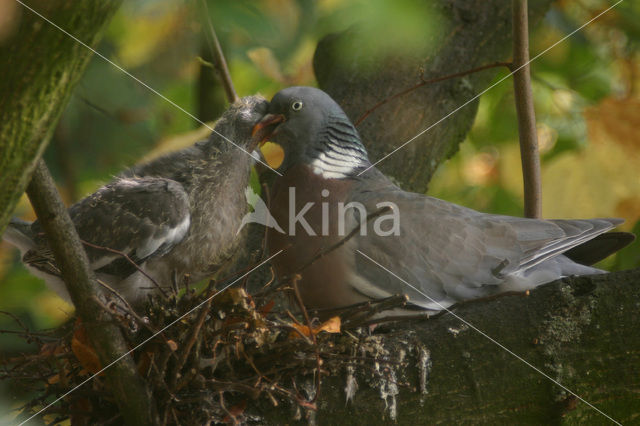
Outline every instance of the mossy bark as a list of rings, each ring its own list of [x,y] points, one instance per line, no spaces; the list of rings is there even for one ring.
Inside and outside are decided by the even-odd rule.
[[[37,161],[42,154],[53,132],[56,123],[67,102],[73,88],[81,76],[92,55],[91,51],[23,6],[18,5],[16,18],[19,22],[12,34],[0,41],[0,111],[0,234],[4,229],[19,198],[24,191]],[[109,21],[120,4],[122,0],[112,0],[83,2],[70,0],[32,0],[24,3],[88,45],[95,46]]]
[[[341,371],[323,380],[315,421],[321,424],[613,424],[608,418],[569,393],[553,381],[557,381],[617,421],[626,424],[636,423],[640,415],[640,340],[640,268],[635,270],[596,276],[565,279],[538,288],[529,295],[505,295],[489,301],[474,302],[455,309],[455,314],[500,343],[502,348],[451,314],[428,320],[396,324],[381,334],[380,346],[388,352],[387,359],[396,363],[403,357],[407,364],[400,366],[382,365],[383,374],[374,374],[372,368],[356,365],[358,388],[351,402],[346,401],[347,372]],[[282,407],[264,407],[261,413],[267,424],[291,423],[293,410]],[[420,376],[426,378],[426,393],[421,393]],[[507,352],[504,347],[518,355],[531,366]],[[426,368],[421,367],[420,353],[429,355],[422,363]],[[399,394],[393,395],[393,385],[395,380]],[[546,377],[530,366],[538,368]]]
[[[47,240],[78,314],[78,318],[88,331],[89,339],[101,362],[111,391],[126,424],[133,425],[146,425],[157,424],[155,408],[150,391],[138,373],[132,356],[127,355],[128,348],[118,325],[100,302],[101,290],[90,267],[84,248],[62,201],[44,161],[40,160],[27,187],[27,194],[43,229],[47,236]]]
[[[511,3],[503,0],[451,0],[447,1],[425,2],[423,7],[438,15],[439,30],[430,32],[425,23],[425,41],[416,49],[407,52],[372,55],[370,34],[361,32],[357,26],[345,32],[328,35],[320,41],[314,56],[314,69],[320,87],[336,100],[354,122],[380,101],[418,84],[422,73],[427,80],[507,60],[511,57]],[[377,161],[429,127],[425,133],[380,163],[378,168],[398,181],[405,190],[425,192],[430,179],[440,163],[453,155],[471,127],[477,111],[478,100],[469,101],[488,87],[500,68],[492,68],[465,76],[427,85],[380,107],[357,127],[373,161]],[[531,27],[540,20],[551,4],[551,0],[532,0],[528,2]]]

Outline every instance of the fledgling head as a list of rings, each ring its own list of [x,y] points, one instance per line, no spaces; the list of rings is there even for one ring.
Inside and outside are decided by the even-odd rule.
[[[208,141],[218,149],[225,150],[242,148],[251,153],[255,149],[263,134],[261,133],[252,134],[252,129],[266,114],[269,103],[265,98],[259,95],[242,97],[230,106],[216,122],[212,133]],[[238,147],[233,147],[235,143]]]
[[[268,128],[266,139],[283,151],[284,156],[273,161],[269,159],[269,154],[262,150],[270,166],[284,173],[291,167],[301,163],[311,166],[315,172],[326,178],[345,178],[369,166],[368,156],[357,131],[339,105],[326,93],[316,88],[299,86],[287,88],[277,93],[270,102],[266,116],[254,127],[254,133]],[[269,144],[262,143],[265,148],[269,148]]]

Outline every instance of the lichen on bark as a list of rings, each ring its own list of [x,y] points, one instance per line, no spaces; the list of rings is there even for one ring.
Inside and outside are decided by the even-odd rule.
[[[23,6],[19,6],[16,17],[19,21],[13,32],[0,41],[0,67],[3,73],[0,83],[0,167],[2,173],[0,181],[0,234],[4,229],[19,198],[25,189],[37,160],[42,154],[75,85],[81,76],[92,55],[91,51]],[[24,3],[90,46],[95,46],[110,19],[120,5],[121,0],[112,0],[96,2],[80,2],[69,0],[32,0]]]

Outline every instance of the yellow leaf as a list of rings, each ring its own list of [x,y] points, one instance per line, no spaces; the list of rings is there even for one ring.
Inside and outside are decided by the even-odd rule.
[[[113,39],[116,43],[119,62],[126,68],[133,68],[143,65],[174,42],[186,36],[188,26],[184,25],[190,10],[180,2],[149,2],[145,10],[135,13],[123,13],[116,16],[116,27],[121,28]]]
[[[311,336],[311,332],[315,335],[316,335],[323,331],[330,333],[340,333],[341,325],[341,320],[339,316],[336,316],[331,318],[317,327],[313,328],[310,333],[309,328],[307,325],[292,324],[292,326],[304,335],[308,337]],[[290,339],[299,338],[299,334],[295,332],[291,332],[289,336]]]
[[[637,157],[640,153],[640,135],[637,130],[637,119],[640,115],[640,99],[628,98],[622,99],[610,98],[606,98],[597,105],[587,109],[584,114],[587,121],[589,136],[589,140],[595,143],[606,144],[613,142],[617,144],[627,151],[629,155]]]
[[[629,230],[640,217],[637,198],[640,193],[640,179],[638,179],[638,166],[640,159],[640,136],[635,127],[636,118],[640,112],[640,100],[632,98],[626,99],[607,98],[585,112],[589,141],[589,145],[584,149],[577,151],[568,151],[558,155],[543,165],[542,176],[543,198],[543,216],[551,218],[596,217],[620,216],[627,221],[619,230]]]

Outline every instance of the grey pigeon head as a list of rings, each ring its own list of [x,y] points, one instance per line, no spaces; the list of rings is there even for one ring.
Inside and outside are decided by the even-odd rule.
[[[269,136],[269,140],[281,145],[285,154],[284,160],[278,171],[286,171],[293,165],[301,163],[313,165],[317,173],[322,173],[328,177],[343,177],[352,174],[369,166],[368,156],[357,131],[340,106],[323,91],[310,87],[297,86],[281,90],[273,98],[268,109],[268,114],[262,122],[278,123]]]

